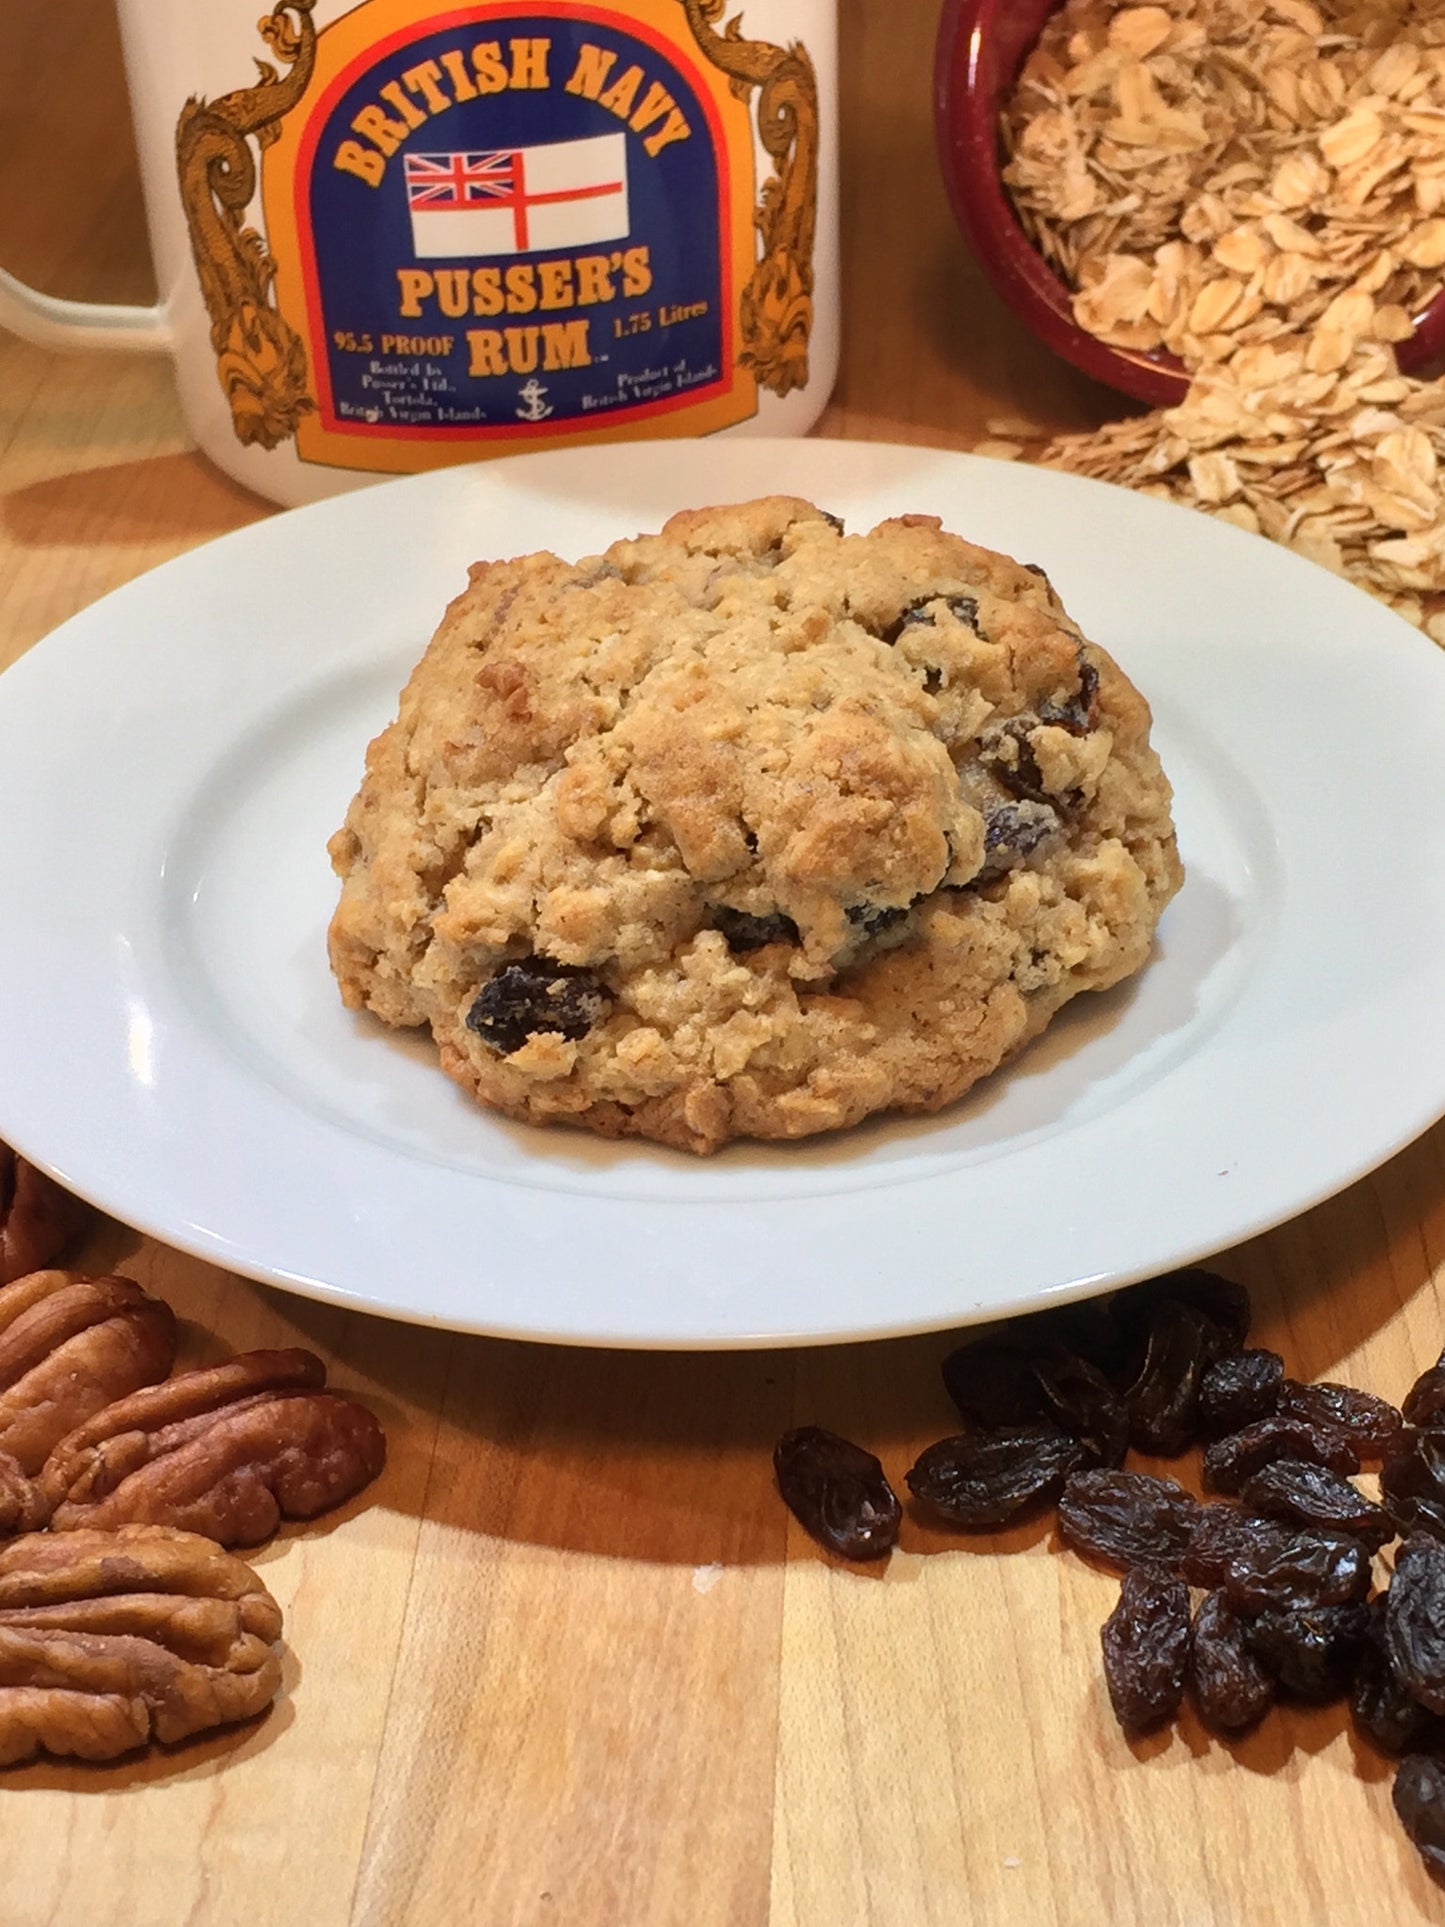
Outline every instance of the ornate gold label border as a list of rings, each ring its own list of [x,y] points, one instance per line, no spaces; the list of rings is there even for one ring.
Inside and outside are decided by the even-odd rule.
[[[725,10],[725,0],[681,0],[694,36],[706,59],[729,75],[732,92],[742,100],[758,88],[757,121],[761,143],[773,161],[774,171],[761,186],[755,216],[762,254],[740,297],[741,361],[753,370],[759,383],[780,396],[806,386],[813,312],[819,122],[816,70],[801,42],[784,49],[766,42],[742,40],[740,16],[728,22],[721,36],[713,28]]]
[[[242,220],[257,188],[256,154],[277,138],[283,117],[299,102],[310,80],[315,58],[314,0],[285,0],[257,23],[261,36],[288,68],[285,74],[258,57],[259,83],[208,103],[193,96],[183,107],[176,128],[176,171],[194,261],[207,313],[219,380],[230,405],[235,434],[241,443],[271,449],[294,434],[301,414],[312,411],[305,344],[277,309],[274,297],[275,263],[258,232]]]

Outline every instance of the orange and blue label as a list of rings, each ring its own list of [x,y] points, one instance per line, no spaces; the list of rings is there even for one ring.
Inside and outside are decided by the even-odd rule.
[[[737,360],[737,293],[753,264],[754,169],[750,112],[696,48],[677,0],[626,0],[625,9],[555,0],[459,7],[420,15],[414,0],[369,0],[318,35],[313,82],[263,157],[263,193],[278,305],[306,343],[314,408],[297,428],[303,460],[402,471],[469,456],[497,444],[551,446],[619,436],[710,433],[756,412],[756,382]]]

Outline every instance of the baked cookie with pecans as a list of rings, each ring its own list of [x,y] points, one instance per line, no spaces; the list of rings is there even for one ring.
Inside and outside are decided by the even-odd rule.
[[[662,529],[572,565],[546,553],[475,566],[401,695],[398,718],[369,746],[363,783],[329,849],[342,884],[328,945],[344,1002],[397,1026],[430,1026],[446,1070],[483,1103],[513,1118],[644,1137],[703,1154],[737,1138],[798,1139],[885,1111],[936,1112],[1022,1048],[1076,992],[1113,985],[1146,962],[1159,915],[1181,882],[1167,783],[1149,740],[1149,707],[1105,651],[1082,637],[1041,572],[948,533],[932,516],[905,515],[856,536],[806,501],[776,497],[674,515]]]

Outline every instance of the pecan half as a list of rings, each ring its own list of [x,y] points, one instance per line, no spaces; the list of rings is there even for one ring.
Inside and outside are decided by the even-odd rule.
[[[203,1537],[157,1527],[125,1527],[120,1530],[28,1535],[0,1551],[0,1766],[28,1760],[41,1751],[93,1760],[109,1759],[155,1739],[169,1743],[260,1713],[276,1695],[282,1675],[274,1645],[281,1633],[281,1610],[253,1570]]]
[[[148,1296],[133,1280],[115,1276],[92,1277],[60,1269],[33,1272],[0,1290],[0,1453],[10,1455],[27,1475],[38,1473],[56,1443],[105,1405],[161,1378],[170,1370],[175,1350],[175,1319],[168,1305]]]
[[[182,1374],[121,1400],[96,1414],[57,1445],[40,1475],[39,1485],[56,1530],[116,1526],[126,1521],[166,1524],[205,1535],[223,1545],[253,1545],[272,1535],[282,1517],[307,1519],[345,1500],[377,1476],[385,1461],[385,1436],[372,1413],[349,1400],[322,1390],[326,1368],[314,1354],[294,1349],[244,1353],[217,1366]]]
[[[76,1234],[84,1215],[80,1203],[7,1145],[0,1142],[0,1287],[56,1260]]]

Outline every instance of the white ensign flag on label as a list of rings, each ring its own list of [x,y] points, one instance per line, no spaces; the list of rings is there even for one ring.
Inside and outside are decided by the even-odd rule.
[[[418,259],[515,255],[623,239],[629,234],[626,137],[621,132],[512,150],[405,154],[404,172],[414,252]]]

